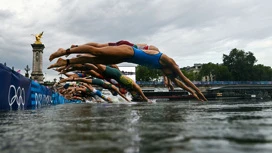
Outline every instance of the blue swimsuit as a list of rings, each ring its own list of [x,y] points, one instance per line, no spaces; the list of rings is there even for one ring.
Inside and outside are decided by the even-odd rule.
[[[81,78],[86,77],[86,74],[78,72],[75,73]]]
[[[134,55],[130,58],[128,58],[124,59],[124,62],[134,63],[137,64],[149,67],[151,68],[160,69],[162,68],[161,64],[159,62],[161,55],[163,54],[160,52],[156,54],[148,54],[146,53],[142,50],[132,47],[134,51]]]

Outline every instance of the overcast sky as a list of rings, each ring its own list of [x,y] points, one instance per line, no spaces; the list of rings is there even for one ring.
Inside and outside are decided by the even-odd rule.
[[[50,63],[48,59],[51,54],[59,48],[67,48],[72,44],[81,44],[89,42],[114,42],[120,40],[128,40],[135,43],[145,43],[155,45],[164,53],[171,57],[178,63],[180,67],[192,66],[196,63],[222,63],[223,54],[229,54],[233,47],[247,52],[251,51],[258,60],[257,64],[262,64],[266,66],[272,66],[272,0],[148,0],[41,0],[0,0],[0,63],[5,63],[10,67],[14,66],[15,70],[21,69],[23,74],[25,73],[24,69],[27,64],[32,68],[32,49],[31,44],[35,42],[35,37],[31,35],[44,31],[42,42],[45,46],[43,57],[43,71],[48,80],[60,77],[52,70],[47,70],[47,67],[54,62]]]

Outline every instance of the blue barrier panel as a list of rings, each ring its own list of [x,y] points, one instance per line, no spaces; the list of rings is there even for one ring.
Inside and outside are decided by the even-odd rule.
[[[51,90],[44,86],[39,84],[39,83],[32,80],[31,83],[31,102],[32,106],[45,105],[52,104],[52,94],[53,94],[52,90]]]
[[[39,84],[38,82],[32,81],[31,82],[31,102],[32,106],[39,106],[51,104],[62,104],[70,102],[70,101],[66,99],[61,95],[58,93],[54,92],[50,89],[44,86]]]
[[[0,88],[1,86],[0,93],[0,109],[11,109],[11,108],[15,109],[19,107],[22,108],[26,108],[31,105],[30,100],[30,96],[31,92],[30,87],[30,80],[26,78],[20,74],[3,65],[4,64],[0,64]]]
[[[70,102],[70,101],[64,98],[64,97],[57,93],[53,93],[52,96],[52,103],[55,104],[62,104]]]
[[[0,93],[0,110],[15,109],[20,109],[18,108],[24,109],[29,108],[35,106],[39,106],[51,104],[61,104],[65,103],[69,101],[59,94],[54,92],[50,89],[44,86],[39,84],[39,83],[29,79],[18,73],[14,71],[0,63],[0,88],[1,86]]]

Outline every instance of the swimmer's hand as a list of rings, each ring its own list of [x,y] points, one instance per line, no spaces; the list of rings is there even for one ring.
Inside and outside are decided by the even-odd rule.
[[[156,100],[155,99],[151,100],[149,98],[147,102],[150,103],[156,103]]]

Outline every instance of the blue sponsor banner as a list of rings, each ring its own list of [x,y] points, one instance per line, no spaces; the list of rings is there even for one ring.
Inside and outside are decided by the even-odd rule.
[[[0,88],[1,86],[0,93],[0,110],[17,109],[26,109],[28,108],[52,104],[61,104],[65,103],[69,101],[59,94],[53,91],[45,86],[39,84],[39,83],[29,79],[20,74],[21,73],[16,72],[0,63]]]
[[[34,106],[38,106],[47,105],[52,103],[52,91],[46,87],[42,85],[39,84],[39,83],[32,80],[31,83],[31,105]]]
[[[31,103],[32,107],[36,107],[34,108],[41,106],[53,104],[62,104],[70,102],[70,101],[66,99],[61,95],[58,93],[54,92],[50,89],[45,86],[39,84],[39,83],[32,80],[31,83]]]
[[[55,93],[52,94],[52,103],[55,104],[62,104],[70,102],[70,101],[66,99],[61,95],[55,92]]]
[[[30,97],[29,99],[31,93],[30,86],[31,81],[27,78],[16,72],[7,67],[2,64],[0,64],[0,88],[1,86],[0,93],[0,109],[9,109],[26,108],[31,105],[30,101]]]

